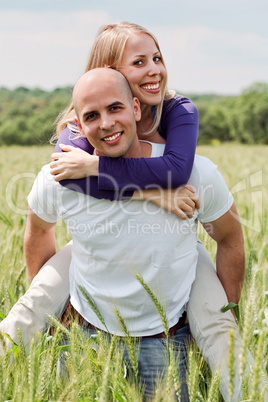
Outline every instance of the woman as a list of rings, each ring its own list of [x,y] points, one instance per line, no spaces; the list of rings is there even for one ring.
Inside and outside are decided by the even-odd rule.
[[[140,139],[151,140],[157,129],[166,141],[164,156],[159,158],[136,159],[127,161],[121,159],[113,160],[103,157],[99,158],[81,153],[72,153],[52,154],[51,173],[55,175],[56,180],[79,178],[91,175],[99,175],[98,182],[99,192],[94,187],[94,179],[90,184],[93,197],[102,198],[117,199],[121,197],[130,198],[135,188],[144,188],[148,185],[154,184],[166,189],[169,179],[169,187],[173,188],[186,184],[190,176],[194,159],[198,130],[198,116],[196,108],[192,102],[187,98],[176,96],[174,92],[166,90],[167,75],[165,66],[159,46],[155,38],[145,29],[137,25],[126,23],[107,25],[100,33],[93,46],[86,71],[93,68],[107,65],[122,72],[129,82],[133,95],[140,100],[142,111],[142,117],[137,126],[138,135]],[[76,145],[76,139],[65,125],[69,126],[75,133],[73,104],[71,104],[58,123],[57,132],[60,136],[56,149],[59,149],[59,144]],[[83,146],[86,151],[92,152],[86,140],[79,140],[79,147]],[[80,180],[81,191],[87,193],[87,181]],[[125,189],[129,190],[116,193],[101,192],[101,190],[120,190]],[[112,169],[113,180],[107,179]],[[69,180],[61,184],[70,186]],[[63,146],[64,150],[69,150],[70,148]],[[118,184],[118,188],[114,188],[114,183]],[[83,157],[83,165],[79,159]]]
[[[63,143],[62,149],[69,152],[52,154],[51,170],[57,180],[80,178],[80,181],[66,180],[60,184],[95,197],[113,200],[136,197],[135,187],[144,188],[151,184],[165,188],[179,186],[187,183],[192,167],[197,137],[198,121],[196,108],[191,101],[166,91],[167,74],[157,40],[147,30],[134,24],[122,23],[105,27],[95,41],[86,71],[94,67],[109,66],[122,72],[128,80],[134,96],[140,100],[142,109],[142,118],[137,127],[139,138],[153,141],[154,133],[157,129],[166,141],[165,155],[161,158],[126,160],[92,156],[86,152],[92,152],[87,141],[76,137],[75,117],[72,104],[62,116],[58,124],[58,134],[62,133],[59,138],[56,150],[60,149],[58,144]],[[228,329],[232,328],[238,334],[233,315],[229,311],[224,315],[218,312],[221,307],[229,302],[217,277],[212,260],[202,244],[198,244],[199,260],[197,268],[197,278],[188,307],[188,315],[192,332],[207,361],[214,372],[217,367],[217,358],[223,358],[217,349],[219,341],[228,346]],[[20,302],[21,307],[20,317],[31,314],[29,300],[33,300],[31,288],[38,288],[42,294],[42,283],[47,282],[46,276],[50,272],[51,289],[57,287],[61,292],[55,292],[59,298],[55,303],[52,299],[50,313],[60,312],[67,299],[68,284],[66,280],[66,270],[70,257],[70,245],[61,251],[61,259],[57,253],[34,279],[32,286]],[[218,333],[216,327],[212,337],[204,337],[204,323],[201,319],[201,311],[206,304],[210,315],[217,318],[226,331]],[[28,340],[36,331],[44,328],[47,307],[43,313],[41,308],[45,303],[45,295],[42,300],[33,301],[40,323],[34,325],[28,333]],[[221,390],[224,397],[228,398],[228,369],[221,380]],[[15,341],[17,335],[10,330],[8,318],[1,323],[1,330],[9,333]],[[18,315],[14,307],[11,312],[13,319],[13,327],[20,327]],[[194,201],[187,201],[184,205],[178,204],[187,212],[192,209]],[[209,283],[209,291],[203,290],[202,278],[205,283]],[[77,144],[84,149],[80,151],[69,146]],[[217,339],[214,345],[209,345],[210,339]],[[194,196],[188,187],[187,196]],[[115,179],[117,186],[111,186]],[[81,170],[85,178],[81,179]],[[187,217],[179,211],[180,216]],[[71,126],[71,132],[66,125]],[[213,292],[210,298],[210,288]],[[111,181],[110,172],[113,172]]]

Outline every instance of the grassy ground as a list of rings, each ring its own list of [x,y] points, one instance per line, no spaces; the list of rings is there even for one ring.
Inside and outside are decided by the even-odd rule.
[[[197,152],[201,155],[209,157],[218,166],[234,196],[244,230],[247,270],[246,281],[240,305],[241,316],[240,325],[244,345],[249,347],[258,364],[268,373],[268,324],[266,292],[268,288],[267,264],[268,258],[268,237],[267,232],[268,206],[268,169],[267,162],[268,146],[248,146],[227,144],[212,147],[200,146]],[[68,381],[63,384],[56,381],[56,364],[59,348],[60,331],[53,337],[47,336],[40,338],[39,343],[33,347],[30,355],[26,356],[21,346],[16,356],[16,365],[10,364],[8,352],[0,362],[0,402],[5,400],[20,401],[87,401],[100,400],[137,401],[142,400],[134,385],[126,382],[120,354],[116,352],[116,344],[110,346],[101,340],[96,340],[98,348],[94,350],[74,326],[71,336],[72,355],[69,364],[72,375]],[[49,146],[25,148],[13,146],[0,148],[0,268],[0,313],[3,318],[19,297],[24,293],[28,286],[22,247],[27,209],[27,197],[34,179],[41,166],[49,161],[49,157],[53,148]],[[202,400],[219,401],[217,379],[211,382],[209,374],[204,378],[207,368],[193,344],[190,351],[189,382],[192,401]],[[171,364],[165,390],[160,387],[156,400],[168,400],[169,391],[177,381]],[[57,226],[57,247],[60,248],[70,239],[63,223]],[[215,245],[200,229],[200,237],[215,258]],[[249,396],[245,390],[245,399],[257,401],[262,400],[255,387]],[[85,358],[81,358],[81,347],[86,351]],[[256,365],[255,380],[257,384],[258,370]]]

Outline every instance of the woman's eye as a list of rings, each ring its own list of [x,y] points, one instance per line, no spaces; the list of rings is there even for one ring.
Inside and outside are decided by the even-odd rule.
[[[143,60],[138,60],[134,62],[134,65],[138,65],[138,66],[143,64]]]
[[[154,57],[153,61],[154,59],[154,62],[161,62],[162,60],[160,56],[155,56],[157,57]]]

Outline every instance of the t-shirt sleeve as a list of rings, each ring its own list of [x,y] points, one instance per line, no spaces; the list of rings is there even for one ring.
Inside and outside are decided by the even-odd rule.
[[[47,222],[52,223],[58,222],[61,219],[58,215],[58,209],[56,204],[57,198],[57,192],[55,187],[58,185],[53,178],[49,173],[49,166],[47,165],[41,169],[35,180],[32,188],[28,196],[28,203],[30,207],[37,216]]]
[[[198,218],[202,223],[206,223],[214,221],[224,215],[231,207],[234,201],[233,197],[227,186],[226,182],[221,174],[218,170],[216,165],[215,165],[210,161],[206,160],[203,169],[205,171],[205,175],[201,175],[201,185],[199,191],[199,196],[201,208],[198,212]]]
[[[176,96],[175,98],[165,102],[162,115],[161,124],[159,129],[160,133],[166,140],[164,155],[160,157],[150,158],[114,158],[100,157],[99,166],[99,188],[106,189],[113,189],[112,186],[116,183],[119,189],[123,189],[134,190],[138,188],[144,189],[148,186],[166,188],[170,187],[175,188],[187,183],[191,173],[193,164],[196,147],[198,132],[198,113],[196,107],[189,99]],[[109,175],[112,175],[113,181],[109,179]]]

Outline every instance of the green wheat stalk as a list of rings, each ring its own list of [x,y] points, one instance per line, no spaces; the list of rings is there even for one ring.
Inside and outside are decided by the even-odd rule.
[[[187,382],[190,401],[195,401],[197,400],[198,388],[198,384],[199,368],[196,357],[192,348],[191,348],[188,353],[188,369]]]
[[[207,402],[218,402],[219,400],[219,390],[220,376],[220,372],[218,371],[216,371],[214,375],[210,385],[208,397]]]
[[[109,395],[108,390],[109,390],[108,386],[110,371],[112,365],[111,363],[114,350],[116,341],[116,337],[112,335],[109,351],[106,362],[103,372],[101,383],[102,385],[101,389],[101,393],[98,400],[101,402],[105,402],[109,399]]]
[[[98,318],[105,327],[108,333],[109,333],[109,331],[106,325],[105,321],[100,312],[95,302],[90,296],[88,293],[85,288],[79,285],[78,287],[81,292],[85,298],[87,302],[93,311],[97,316]]]
[[[72,376],[71,380],[67,386],[67,388],[65,383],[65,387],[62,393],[59,398],[59,401],[63,401],[66,400],[70,401],[70,397],[73,392],[74,389],[76,389],[77,384],[79,381],[79,380],[75,374],[74,376]]]
[[[126,400],[131,400],[130,395],[128,395],[129,392],[126,386],[126,380],[125,380],[127,373],[126,365],[123,361],[122,354],[117,348],[117,352],[115,355],[114,369],[112,373],[111,383],[114,385],[111,388],[112,391],[114,396],[114,400],[116,401],[123,402]]]
[[[152,300],[156,308],[159,313],[165,330],[164,331],[167,338],[168,338],[169,332],[169,326],[165,310],[162,306],[158,299],[151,288],[148,286],[140,274],[136,274],[136,278],[141,284],[148,294]]]
[[[33,341],[32,340],[30,349],[30,353],[28,357],[28,375],[29,395],[29,399],[27,400],[34,402],[35,400],[35,394],[37,386],[37,382],[38,372],[36,354],[35,342]]]
[[[170,366],[169,364],[168,368],[166,380],[165,395],[165,401],[168,402],[174,401],[173,381],[173,372],[171,364]]]
[[[244,316],[244,322],[242,336],[241,346],[240,363],[240,378],[243,378],[247,362],[247,350],[250,339],[251,318],[251,305],[250,300],[248,300],[245,311]]]
[[[18,345],[20,349],[20,353],[25,357],[26,357],[26,352],[24,343],[21,331],[18,327],[17,331],[18,339]]]
[[[173,385],[175,389],[176,394],[178,398],[178,400],[180,400],[181,386],[179,373],[177,367],[173,349],[172,348],[169,344],[169,353],[170,367],[169,365],[171,372],[173,381]]]
[[[252,380],[253,384],[253,389],[252,400],[255,401],[259,401],[260,399],[260,385],[261,367],[263,351],[265,333],[262,329],[259,334],[259,336],[257,350],[255,358],[255,362],[253,372],[253,376]]]
[[[138,362],[136,358],[135,347],[134,342],[135,342],[133,338],[131,337],[130,336],[128,330],[124,321],[118,309],[116,307],[115,309],[115,313],[116,315],[121,328],[125,335],[125,337],[123,338],[127,345],[129,350],[130,358],[133,370],[136,376],[138,375]]]
[[[49,359],[43,355],[42,358],[42,365],[40,370],[40,374],[38,380],[39,384],[38,386],[37,393],[38,399],[42,400],[47,390],[47,385],[48,387],[50,377],[47,376],[49,371]]]
[[[234,351],[235,347],[234,330],[230,330],[229,335],[229,351],[228,370],[229,377],[228,392],[229,398],[232,399],[233,395],[234,388],[235,368],[235,355]]]
[[[68,329],[63,325],[58,320],[52,316],[48,314],[47,315],[47,316],[51,326],[53,326],[58,329],[63,333],[69,337],[70,335],[70,333]]]
[[[245,375],[242,380],[242,390],[243,400],[249,400],[249,376],[247,375]]]

